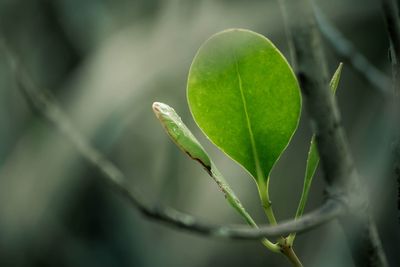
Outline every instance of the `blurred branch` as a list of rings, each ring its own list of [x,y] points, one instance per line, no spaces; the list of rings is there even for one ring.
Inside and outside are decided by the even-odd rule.
[[[400,183],[400,136],[398,120],[400,116],[400,24],[399,11],[398,6],[396,1],[392,0],[382,0],[382,7],[385,21],[389,37],[390,45],[390,49],[391,53],[390,56],[392,68],[392,74],[393,86],[395,97],[390,103],[392,105],[393,121],[395,135],[394,137],[393,146],[394,172],[397,179],[398,183]]]
[[[391,54],[391,58],[393,77],[393,81],[395,93],[398,97],[400,94],[400,22],[397,3],[395,0],[382,0],[381,2],[385,21],[387,29],[389,36],[391,46],[390,48]]]
[[[280,0],[281,5],[287,27],[287,33],[294,49],[293,53],[297,67],[295,71],[301,86],[306,108],[309,114],[316,137],[318,149],[326,180],[332,192],[338,192],[351,197],[348,202],[350,210],[346,215],[339,218],[341,224],[351,249],[353,258],[357,266],[388,266],[387,262],[376,227],[369,214],[369,205],[364,188],[354,164],[353,160],[341,122],[338,108],[329,88],[326,64],[320,38],[318,34],[316,21],[310,0]]]
[[[126,183],[127,179],[123,173],[110,161],[100,152],[91,145],[75,128],[69,118],[62,110],[52,95],[46,90],[39,90],[28,76],[22,69],[13,53],[0,41],[0,46],[2,46],[9,61],[16,79],[17,85],[34,111],[45,118],[63,134],[86,160],[92,164],[102,175],[106,183],[110,185],[115,191],[125,197],[132,206],[139,210],[141,214],[150,219],[161,222],[173,227],[206,236],[233,239],[260,239],[264,237],[276,237],[288,234],[294,232],[301,233],[311,230],[340,216],[346,212],[347,201],[346,197],[341,195],[336,197],[332,196],[319,208],[305,215],[296,221],[292,220],[273,226],[261,226],[257,229],[248,226],[218,225],[214,225],[203,223],[194,217],[176,210],[167,206],[163,206],[151,207],[144,202],[139,192],[131,190]]]
[[[323,36],[329,43],[335,51],[343,60],[345,62],[349,63],[363,78],[380,91],[380,93],[386,96],[390,93],[390,79],[382,72],[373,65],[365,56],[360,53],[348,39],[339,31],[318,6],[314,4],[313,7],[315,14],[317,24]]]

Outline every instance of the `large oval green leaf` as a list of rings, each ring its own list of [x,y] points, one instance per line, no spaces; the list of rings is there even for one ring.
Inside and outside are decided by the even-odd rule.
[[[202,45],[193,61],[189,72],[187,93],[190,109],[197,124],[213,143],[229,156],[240,164],[255,178],[257,182],[266,181],[272,168],[288,144],[298,124],[301,107],[301,97],[298,83],[292,70],[285,58],[279,51],[268,39],[261,35],[248,30],[232,29],[215,34]]]

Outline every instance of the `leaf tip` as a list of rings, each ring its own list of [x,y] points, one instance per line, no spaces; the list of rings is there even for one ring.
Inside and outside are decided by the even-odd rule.
[[[164,112],[165,112],[166,109],[170,107],[169,106],[163,103],[159,102],[154,102],[152,105],[152,107],[153,111],[158,118],[159,118],[160,115]]]
[[[157,119],[161,121],[163,125],[169,120],[172,120],[176,122],[181,121],[180,117],[178,116],[173,108],[168,105],[164,103],[158,102],[154,102],[152,105],[153,112],[154,112],[157,118]]]
[[[343,63],[341,62],[340,61],[339,65],[336,70],[332,77],[331,81],[330,81],[329,85],[333,93],[335,94],[339,83],[343,67]]]

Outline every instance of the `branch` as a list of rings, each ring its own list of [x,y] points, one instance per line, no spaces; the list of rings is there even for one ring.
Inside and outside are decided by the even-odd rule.
[[[388,96],[390,92],[390,79],[382,72],[369,62],[367,58],[359,52],[354,46],[334,25],[326,16],[322,10],[317,6],[313,4],[317,24],[323,36],[329,43],[335,51],[343,60],[345,62],[349,63],[365,80],[378,89],[381,94]]]
[[[393,151],[392,155],[394,160],[394,173],[397,179],[400,184],[400,128],[398,122],[400,111],[400,23],[398,6],[396,1],[390,0],[382,0],[382,7],[385,21],[389,37],[390,44],[391,58],[393,87],[395,98],[390,102],[392,110],[393,118],[393,122],[395,135],[393,143]]]
[[[258,229],[247,226],[236,225],[217,225],[207,224],[188,214],[183,213],[167,206],[163,206],[151,207],[144,202],[140,192],[130,189],[126,183],[127,179],[123,173],[110,161],[100,152],[90,145],[88,141],[77,131],[68,117],[59,106],[54,98],[48,91],[42,90],[38,90],[31,80],[17,63],[16,58],[6,46],[2,44],[14,73],[18,87],[35,112],[44,117],[64,135],[78,151],[84,159],[91,163],[101,174],[107,184],[119,194],[126,198],[128,202],[147,218],[157,221],[178,229],[206,236],[230,239],[239,239],[258,240],[264,237],[278,237],[289,234],[293,232],[302,233],[313,229],[338,217],[345,213],[348,202],[345,196],[330,197],[321,207],[305,215],[296,221],[292,220],[284,222],[274,226],[265,225],[258,228]]]
[[[349,196],[350,212],[339,219],[352,251],[353,258],[357,266],[388,266],[374,222],[370,218],[367,198],[358,173],[354,165],[353,159],[348,147],[346,136],[342,127],[338,108],[329,88],[325,60],[310,0],[280,0],[281,6],[287,26],[287,33],[294,49],[293,54],[297,65],[296,73],[302,89],[303,98],[312,123],[316,137],[318,149],[326,181],[330,186],[330,191],[342,193]]]
[[[400,94],[400,23],[398,7],[396,1],[392,0],[382,0],[381,2],[385,21],[390,41],[391,61],[392,65],[394,88],[395,92],[398,97]]]

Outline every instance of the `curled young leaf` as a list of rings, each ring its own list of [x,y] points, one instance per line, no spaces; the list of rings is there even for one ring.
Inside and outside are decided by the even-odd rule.
[[[154,112],[156,116],[159,120],[167,133],[178,147],[184,152],[191,158],[197,161],[210,173],[211,171],[211,162],[209,157],[202,146],[187,127],[182,121],[173,108],[163,103],[158,102],[154,102],[152,106]]]

